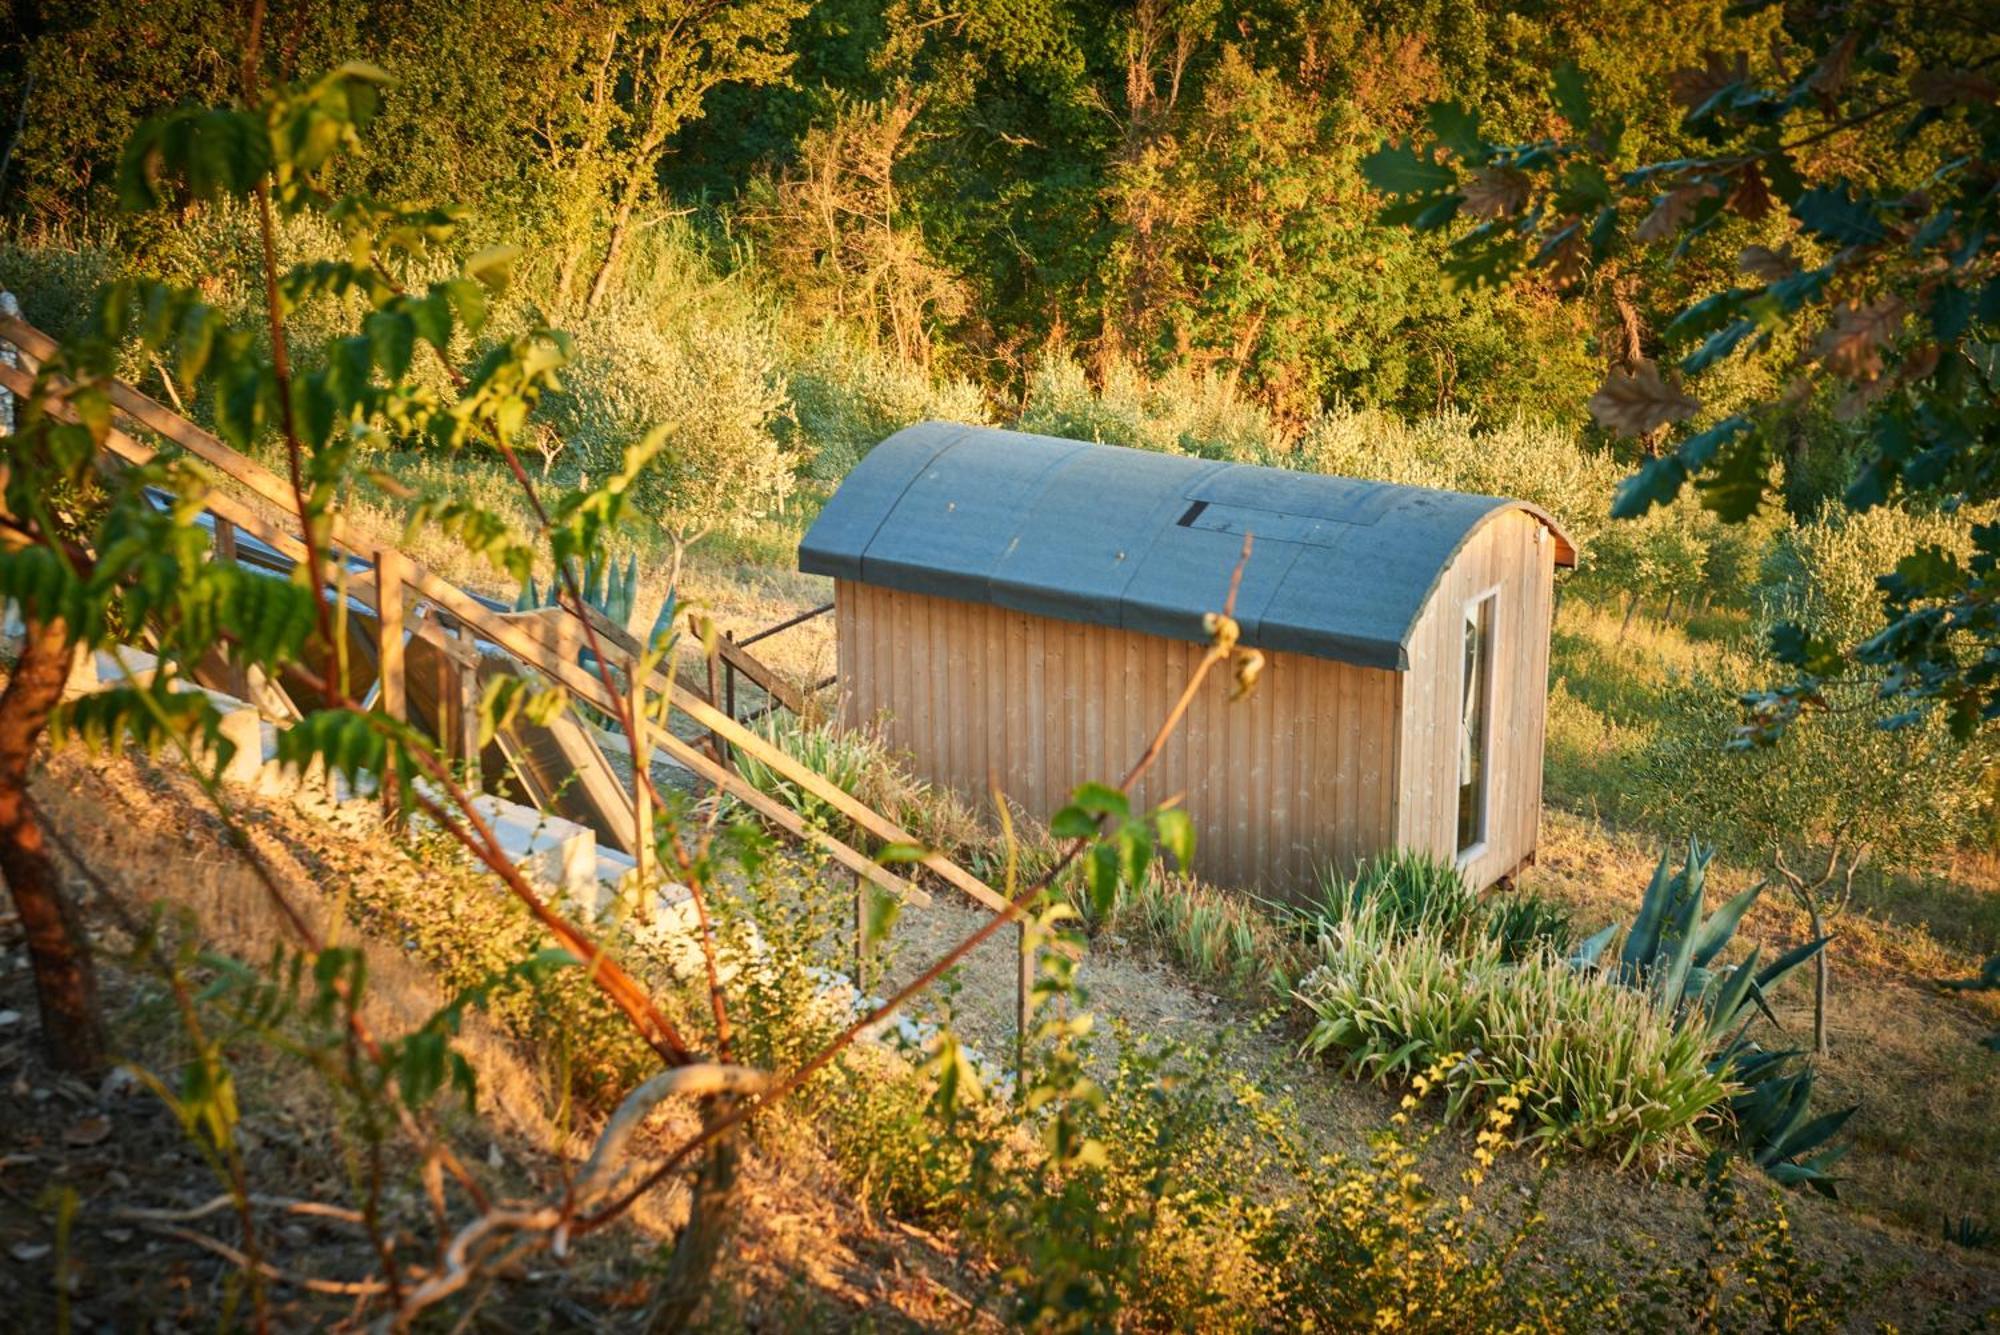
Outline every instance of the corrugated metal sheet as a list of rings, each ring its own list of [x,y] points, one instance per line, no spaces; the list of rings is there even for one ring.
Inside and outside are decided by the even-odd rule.
[[[1236,606],[1245,643],[1370,667],[1407,670],[1410,640],[1432,590],[1457,551],[1494,516],[1521,509],[1532,513],[1556,535],[1558,564],[1574,564],[1573,548],[1550,517],[1522,502],[1199,459],[953,424],[927,423],[901,431],[875,448],[836,491],[800,545],[800,569],[840,579],[1199,642],[1204,614],[1220,609],[1246,531],[1257,537]]]

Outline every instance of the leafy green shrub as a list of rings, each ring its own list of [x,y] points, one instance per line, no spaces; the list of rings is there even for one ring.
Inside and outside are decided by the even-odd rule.
[[[1101,442],[1172,453],[1264,463],[1276,462],[1282,436],[1269,412],[1243,397],[1223,378],[1211,372],[1199,376],[1179,370],[1154,381],[1123,361],[1109,367],[1101,387],[1093,387],[1065,348],[1047,348],[1029,376],[1025,404],[1014,426],[1019,430],[1071,439]]]
[[[1706,1037],[1663,1013],[1647,997],[1539,953],[1510,964],[1492,938],[1473,933],[1456,944],[1435,926],[1408,927],[1387,911],[1370,907],[1331,924],[1319,942],[1322,962],[1299,984],[1297,999],[1317,1018],[1303,1046],[1311,1054],[1339,1058],[1347,1071],[1369,1078],[1409,1077],[1452,1053],[1468,1054],[1447,1075],[1449,1116],[1511,1090],[1522,1100],[1526,1137],[1618,1152],[1626,1162],[1642,1155],[1664,1158],[1699,1145],[1697,1123],[1728,1091],[1728,1081],[1709,1067]]]
[[[1535,953],[1566,954],[1574,940],[1574,926],[1569,906],[1533,892],[1491,894],[1481,901],[1477,917],[1479,930],[1496,945],[1503,960],[1515,964]]]
[[[84,332],[99,286],[117,276],[124,262],[108,250],[80,239],[61,234],[40,236],[31,241],[19,234],[0,236],[0,288],[16,295],[27,320],[61,342]]]
[[[1292,986],[1295,946],[1275,918],[1244,897],[1178,874],[1153,876],[1122,899],[1110,924],[1159,944],[1176,962],[1202,980],[1244,992],[1288,996]]]
[[[980,387],[961,378],[940,378],[921,368],[904,364],[882,351],[829,326],[787,359],[786,374],[790,398],[789,421],[780,424],[780,435],[799,457],[810,459],[809,472],[819,482],[836,483],[877,444],[902,428],[930,419],[983,424],[991,419]]]
[[[1641,1329],[1731,1331],[1836,1332],[1850,1329],[1849,1312],[1861,1292],[1856,1257],[1837,1268],[1802,1252],[1782,1200],[1773,1192],[1763,1213],[1755,1212],[1726,1160],[1706,1177],[1703,1194],[1703,1215],[1698,1260],[1662,1265],[1655,1248],[1639,1253],[1626,1241],[1616,1245],[1637,1280],[1625,1302],[1624,1318]]]
[[[1444,1089],[1444,1065],[1417,1074],[1415,1092],[1363,1157],[1324,1153],[1302,1126],[1297,1108],[1224,1066],[1220,1053],[1142,1042],[1122,1031],[1110,1076],[1077,1097],[1059,1096],[1063,1114],[1028,1118],[1042,1133],[1043,1154],[980,1132],[967,1185],[965,1237],[994,1258],[1009,1318],[1030,1329],[1353,1330],[1594,1329],[1610,1309],[1610,1283],[1548,1245],[1538,1209],[1497,1209],[1487,1173],[1509,1140],[1519,1104],[1503,1091],[1483,1119],[1473,1163],[1452,1182],[1427,1183],[1417,1167],[1430,1137],[1409,1132],[1410,1116],[1431,1092]]]
[[[1478,897],[1452,860],[1423,853],[1400,851],[1376,856],[1362,865],[1352,877],[1344,877],[1333,868],[1322,869],[1316,901],[1303,913],[1307,927],[1315,933],[1356,916],[1369,916],[1397,935],[1427,929],[1444,939],[1454,939],[1477,909]]]
[[[776,431],[787,401],[778,345],[771,321],[752,313],[710,320],[698,310],[664,319],[622,305],[601,312],[576,331],[576,359],[564,376],[568,392],[552,400],[555,423],[575,454],[570,463],[588,477],[601,478],[621,468],[625,448],[655,427],[665,432],[663,448],[639,475],[633,492],[639,509],[656,522],[673,547],[667,583],[675,586],[686,548],[712,533],[739,533],[780,509],[793,490],[797,460],[780,446]]]

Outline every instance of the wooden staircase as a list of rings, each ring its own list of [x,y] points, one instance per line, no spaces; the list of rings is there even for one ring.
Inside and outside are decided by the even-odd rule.
[[[588,640],[584,620],[568,607],[506,612],[430,571],[394,546],[370,544],[335,516],[317,583],[323,597],[344,598],[372,679],[363,703],[423,728],[470,766],[536,803],[538,811],[512,802],[493,811],[525,860],[580,888],[611,870],[621,875],[646,859],[651,810],[642,785],[620,783],[590,730],[566,718],[564,728],[510,730],[497,763],[479,753],[473,719],[481,677],[506,671],[555,686],[610,718],[623,713],[603,678],[580,665]],[[914,836],[765,739],[702,694],[654,669],[642,673],[647,694],[720,743],[713,755],[661,726],[642,724],[634,756],[658,757],[689,772],[706,791],[728,795],[798,842],[819,849],[863,880],[913,903],[928,903],[925,891],[747,782],[726,760],[731,751],[746,754],[837,811],[875,840],[912,845]],[[149,436],[212,469],[217,483],[203,501],[215,557],[286,575],[308,559],[290,484],[128,383],[113,381],[108,389],[118,420],[106,438],[105,453],[120,464],[142,465],[157,457]],[[270,737],[304,712],[283,682],[247,681],[223,660],[196,674],[204,687],[226,693],[225,725],[245,732],[256,724],[258,773],[271,753]],[[21,367],[0,358],[0,387],[24,398],[33,391],[33,368],[57,354],[57,342],[17,317],[0,314],[0,339],[19,351]],[[642,646],[620,626],[586,607],[589,630],[626,684],[640,668]],[[982,880],[939,853],[912,864],[991,910],[1005,907],[1005,900]],[[731,669],[758,683],[774,701],[796,708],[797,692],[733,643],[723,650]],[[246,535],[257,545],[255,559],[244,552]],[[566,765],[576,782],[561,782]]]

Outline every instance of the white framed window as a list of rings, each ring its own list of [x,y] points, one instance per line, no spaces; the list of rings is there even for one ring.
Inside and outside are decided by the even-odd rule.
[[[1497,586],[1467,601],[1463,608],[1458,753],[1458,800],[1455,844],[1459,863],[1466,864],[1478,856],[1487,841],[1490,794],[1494,644],[1499,590]]]

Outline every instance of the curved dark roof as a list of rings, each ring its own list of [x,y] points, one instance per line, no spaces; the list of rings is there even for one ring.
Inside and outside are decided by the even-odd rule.
[[[1557,562],[1574,565],[1574,548],[1550,516],[1523,502],[1202,459],[933,421],[904,429],[874,448],[840,485],[800,544],[800,567],[804,572],[1201,642],[1203,614],[1221,609],[1246,529],[1256,536],[1235,609],[1245,643],[1386,669],[1407,669],[1407,640],[1442,572],[1472,534],[1495,515],[1519,508],[1537,516],[1555,536]]]

